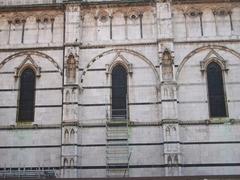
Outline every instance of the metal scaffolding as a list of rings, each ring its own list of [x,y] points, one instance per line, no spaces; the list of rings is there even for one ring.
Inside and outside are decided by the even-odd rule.
[[[115,113],[111,113],[111,116],[107,116],[106,127],[106,169],[107,177],[128,177],[129,175],[129,160],[130,156],[129,154],[128,133],[128,106],[125,110],[126,114],[122,116],[112,116]],[[117,111],[121,112],[124,110],[115,109],[115,111]]]

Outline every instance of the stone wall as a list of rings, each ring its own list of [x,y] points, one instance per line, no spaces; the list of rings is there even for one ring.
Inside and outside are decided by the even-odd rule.
[[[238,111],[240,83],[238,79],[240,60],[239,38],[240,34],[239,3],[209,3],[187,4],[172,3],[168,1],[160,2],[151,3],[141,2],[124,4],[124,3],[110,5],[90,3],[66,3],[59,9],[51,9],[47,6],[36,9],[25,9],[16,13],[12,12],[10,8],[0,14],[0,131],[0,169],[24,167],[54,169],[58,177],[106,177],[107,158],[106,160],[107,132],[106,123],[111,113],[111,104],[112,70],[115,65],[120,64],[126,68],[128,75],[128,123],[129,177],[148,176],[209,175],[228,175],[239,174],[239,133],[240,111]],[[210,118],[206,69],[208,63],[213,60],[219,63],[222,69],[227,110],[227,117],[221,118]],[[33,67],[36,71],[35,110],[34,122],[21,122],[17,121],[20,76],[22,71],[26,67]]]

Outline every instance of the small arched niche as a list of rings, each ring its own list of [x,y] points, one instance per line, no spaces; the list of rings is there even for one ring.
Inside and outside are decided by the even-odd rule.
[[[64,143],[69,143],[69,133],[68,129],[65,129],[64,134]]]
[[[74,129],[71,129],[70,134],[70,142],[73,143],[74,143],[75,133]]]
[[[67,60],[67,68],[66,72],[67,76],[67,82],[70,83],[75,83],[76,77],[76,73],[77,63],[75,57],[73,55],[69,55],[68,59]]]
[[[163,52],[162,61],[162,76],[164,81],[168,81],[173,79],[173,62],[171,54],[168,50],[166,50]]]

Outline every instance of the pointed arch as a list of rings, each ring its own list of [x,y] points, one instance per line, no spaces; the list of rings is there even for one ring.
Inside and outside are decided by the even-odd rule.
[[[168,125],[165,130],[167,136],[170,136],[171,132],[170,127]]]
[[[176,166],[179,162],[177,153],[174,157],[174,164],[176,164]]]
[[[18,57],[25,56],[29,56],[33,55],[41,57],[51,62],[53,65],[60,73],[62,76],[62,71],[59,65],[58,64],[53,58],[46,54],[38,51],[23,51],[19,52],[9,56],[3,60],[0,64],[0,71],[1,69],[5,64],[14,59]]]
[[[74,166],[74,160],[75,159],[71,158],[70,163],[71,164],[69,164],[72,169]]]
[[[124,56],[119,53],[117,53],[117,54],[114,58],[111,64],[107,65],[108,66],[107,70],[108,71],[106,72],[111,74],[113,69],[116,65],[121,65],[126,69],[128,73],[132,73],[132,64],[130,63],[129,62]]]
[[[221,59],[214,57],[212,57],[207,60],[203,62],[201,62],[201,70],[205,71],[206,70],[207,70],[209,64],[213,63],[213,62],[219,65],[222,70],[224,71],[228,70],[226,61],[225,60],[221,60]]]
[[[34,120],[34,115],[35,97],[35,89],[36,79],[36,75],[33,69],[29,67],[27,67],[27,68],[23,70],[20,76],[19,100],[18,107],[18,121],[22,121],[33,122]]]
[[[70,140],[72,144],[74,142],[74,138],[75,132],[73,128],[72,128],[70,132]]]
[[[216,45],[210,45],[206,46],[200,47],[192,51],[186,56],[184,58],[181,62],[177,70],[176,75],[176,77],[177,81],[179,77],[182,69],[187,61],[189,61],[191,58],[192,57],[198,53],[209,49],[216,49],[228,52],[235,56],[240,60],[240,53],[236,52],[236,51],[231,49],[224,46]]]
[[[69,166],[68,165],[68,159],[66,158],[64,158],[63,165],[65,167]]]
[[[167,160],[168,165],[171,165],[172,163],[172,159],[171,155],[168,155]]]
[[[153,63],[147,58],[143,55],[135,51],[128,49],[112,49],[107,51],[106,51],[102,53],[97,56],[96,56],[87,64],[82,73],[80,78],[81,80],[81,84],[83,84],[85,76],[86,76],[88,70],[93,64],[104,56],[114,53],[118,53],[118,54],[122,52],[131,54],[132,55],[136,56],[141,60],[148,64],[152,70],[156,78],[156,82],[158,86],[160,83],[160,79],[159,74]]]
[[[112,72],[112,114],[112,118],[115,119],[127,119],[127,78],[128,74],[126,68],[121,64],[117,64],[113,67]]]
[[[70,161],[70,166],[73,167],[74,165],[74,159],[72,157]]]
[[[213,61],[207,65],[207,81],[208,91],[209,109],[209,113],[210,117],[226,117],[227,115],[225,100],[224,85],[223,81],[222,70],[221,66],[217,63]]]
[[[19,66],[15,68],[15,77],[19,77],[22,72],[27,68],[32,68],[30,69],[34,70],[35,73],[38,78],[40,75],[41,67],[39,67],[35,61],[34,61],[30,55],[27,55],[27,56]]]
[[[221,66],[222,70],[226,70],[224,71],[228,70],[226,59],[225,61],[224,58],[213,49],[211,49],[207,55],[203,60],[203,61],[200,62],[201,68],[202,71],[206,71],[208,64],[214,61],[215,62],[219,64]]]
[[[65,94],[65,100],[66,102],[70,102],[70,93],[68,89]]]
[[[64,142],[67,143],[69,142],[69,133],[68,129],[65,129],[64,134]]]
[[[72,128],[70,132],[70,136],[71,135],[75,134],[75,132],[73,128]]]
[[[72,97],[71,101],[73,102],[77,101],[78,98],[77,93],[77,88],[75,87],[73,88],[72,89]]]

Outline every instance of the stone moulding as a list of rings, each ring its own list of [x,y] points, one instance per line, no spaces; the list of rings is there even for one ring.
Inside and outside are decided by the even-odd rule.
[[[32,58],[30,55],[27,55],[27,56],[24,61],[19,65],[21,66],[16,67],[15,70],[15,77],[18,78],[21,74],[24,69],[28,67],[29,67],[34,70],[35,73],[37,77],[40,77],[41,75],[41,66],[40,68]]]
[[[173,4],[185,4],[200,3],[217,3],[232,2],[239,2],[239,0],[172,0]]]
[[[112,5],[136,4],[137,3],[145,4],[154,3],[162,3],[167,2],[167,1],[155,0],[105,0],[101,1],[93,0],[82,1],[78,0],[64,0],[61,2],[42,3],[20,4],[11,4],[3,3],[0,5],[0,9],[2,12],[5,11],[14,11],[17,7],[19,11],[20,10],[40,10],[44,9],[59,10],[63,10],[65,9],[65,5],[72,4],[77,4],[85,6],[92,5]],[[167,0],[171,2],[174,4],[183,4],[202,3],[212,3],[231,2],[239,2],[239,0]]]
[[[177,81],[179,77],[182,69],[187,61],[190,60],[193,56],[202,51],[209,50],[213,50],[211,49],[217,50],[221,50],[229,53],[235,56],[240,60],[240,54],[236,51],[227,47],[218,45],[206,45],[208,46],[203,46],[196,49],[192,51],[187,55],[185,57],[181,62],[177,70],[176,75],[176,79]],[[226,66],[224,67],[227,67],[227,63]]]
[[[106,74],[111,74],[113,68],[118,64],[120,64],[124,66],[127,70],[130,75],[133,73],[133,69],[132,71],[133,66],[132,64],[128,62],[128,61],[124,56],[119,53],[117,53],[117,54],[112,61],[111,64],[106,64]]]
[[[148,64],[151,68],[156,78],[156,84],[160,85],[160,78],[158,73],[155,67],[150,60],[143,55],[135,51],[128,49],[113,49],[103,52],[102,53],[95,57],[91,60],[90,61],[84,69],[80,77],[81,81],[81,84],[83,84],[84,80],[88,70],[91,66],[91,65],[104,56],[110,54],[114,53],[117,54],[122,53],[120,52],[128,53],[137,57],[141,60]],[[129,68],[131,69],[131,64]]]
[[[0,64],[0,71],[2,67],[7,63],[12,60],[13,60],[18,57],[24,56],[28,55],[26,56],[30,56],[32,55],[41,57],[51,62],[59,72],[62,76],[62,70],[56,61],[51,57],[44,53],[37,51],[23,51],[19,52],[9,56],[3,60]],[[29,60],[28,58],[27,60]]]
[[[229,70],[227,61],[222,57],[213,49],[212,49],[204,59],[203,61],[200,61],[200,67],[202,72],[205,72],[209,63],[214,62],[215,62],[220,65],[222,70],[224,71],[228,71]]]

